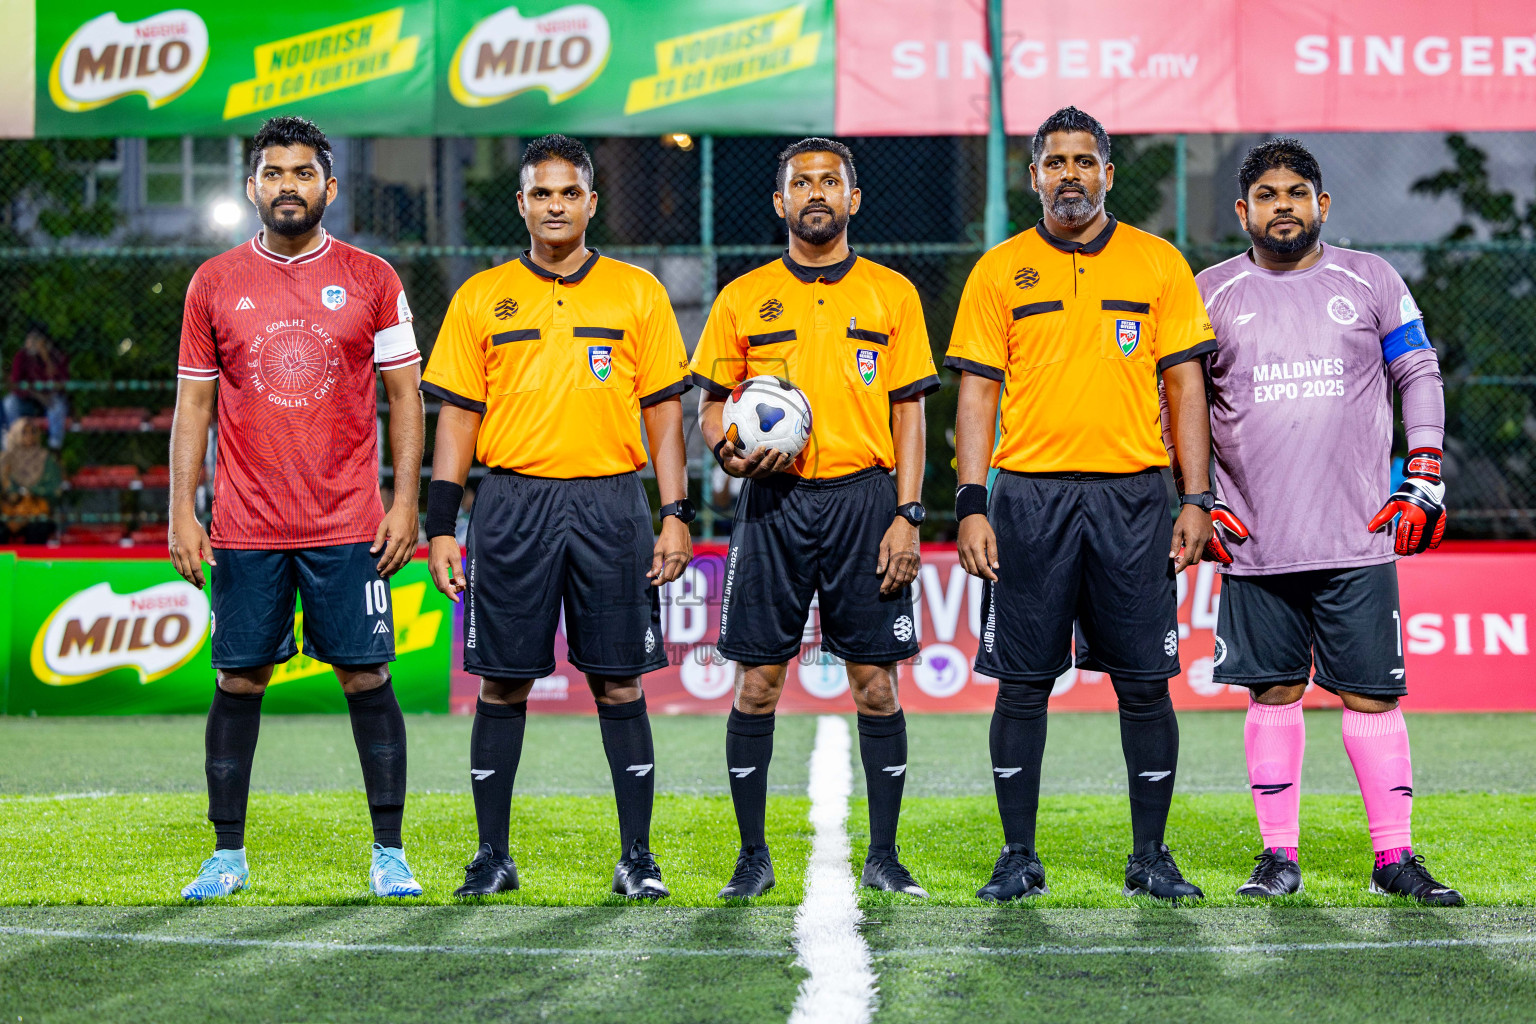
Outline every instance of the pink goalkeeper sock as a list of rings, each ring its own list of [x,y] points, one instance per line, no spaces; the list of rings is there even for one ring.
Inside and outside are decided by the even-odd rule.
[[[1250,702],[1244,730],[1245,750],[1251,790],[1264,848],[1295,848],[1299,846],[1300,779],[1305,745],[1305,728],[1300,701],[1285,705],[1268,705]]]
[[[1400,709],[1374,714],[1359,713],[1344,709],[1342,722],[1343,742],[1359,782],[1374,852],[1380,852],[1411,846],[1412,774],[1409,740],[1404,719]]]

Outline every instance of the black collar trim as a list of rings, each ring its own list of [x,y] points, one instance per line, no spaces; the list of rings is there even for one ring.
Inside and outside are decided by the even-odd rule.
[[[1095,255],[1106,247],[1117,226],[1117,221],[1113,214],[1107,214],[1108,223],[1096,237],[1085,243],[1073,242],[1056,237],[1047,230],[1043,218],[1036,224],[1036,232],[1050,245],[1060,251],[1067,253],[1081,253],[1085,255]]]
[[[590,271],[599,258],[600,252],[595,248],[589,247],[590,256],[576,272],[562,277],[535,263],[531,258],[531,250],[522,250],[519,260],[529,271],[542,278],[569,285],[579,284]]]
[[[804,266],[790,259],[787,248],[781,260],[791,274],[802,283],[814,283],[819,279],[829,283],[837,283],[851,270],[857,259],[856,253],[851,246],[846,259],[834,265],[826,266]]]

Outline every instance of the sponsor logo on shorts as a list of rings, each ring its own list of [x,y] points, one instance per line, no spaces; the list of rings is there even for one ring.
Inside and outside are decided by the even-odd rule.
[[[993,653],[996,636],[996,604],[995,593],[989,584],[986,594],[987,613],[981,639],[987,653]]]
[[[1359,319],[1359,314],[1351,300],[1341,295],[1334,295],[1326,305],[1327,314],[1337,323],[1346,326],[1353,324]]]
[[[914,632],[913,620],[907,615],[900,615],[893,624],[893,634],[900,641],[904,643],[911,640]]]
[[[1218,666],[1224,662],[1228,652],[1228,646],[1225,640],[1218,635],[1214,637],[1214,653],[1213,666]]]
[[[1178,645],[1178,636],[1176,630],[1170,630],[1165,636],[1163,642],[1163,649],[1166,655],[1171,657],[1177,655]]]
[[[730,608],[740,548],[733,545],[730,551],[726,574],[722,592],[719,635],[719,640],[724,642],[727,632]]]
[[[333,311],[338,310],[347,304],[347,293],[343,287],[336,285],[331,285],[323,288],[321,292],[321,303]]]
[[[477,623],[476,609],[474,597],[475,591],[476,560],[472,558],[469,563],[468,581],[469,585],[468,602],[468,614],[465,639],[466,649],[475,649],[477,637]]]
[[[645,634],[644,647],[646,654],[650,654],[655,650],[656,644],[656,640],[653,629],[648,626]]]

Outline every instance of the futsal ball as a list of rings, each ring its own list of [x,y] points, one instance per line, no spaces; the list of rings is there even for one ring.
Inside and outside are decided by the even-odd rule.
[[[749,456],[760,448],[771,448],[792,457],[798,456],[807,445],[812,427],[812,410],[805,394],[784,378],[767,374],[750,378],[737,386],[724,404],[723,418],[726,439]]]

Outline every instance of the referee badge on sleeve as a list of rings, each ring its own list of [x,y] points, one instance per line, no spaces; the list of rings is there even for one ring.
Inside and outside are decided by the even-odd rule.
[[[1123,355],[1130,356],[1139,345],[1141,329],[1141,323],[1135,320],[1117,319],[1116,324],[1116,340]]]
[[[876,378],[878,353],[874,350],[860,348],[856,353],[857,368],[862,381],[867,385],[872,384]]]
[[[589,346],[587,349],[589,361],[589,368],[596,379],[601,382],[606,382],[611,372],[611,358],[612,346]]]

